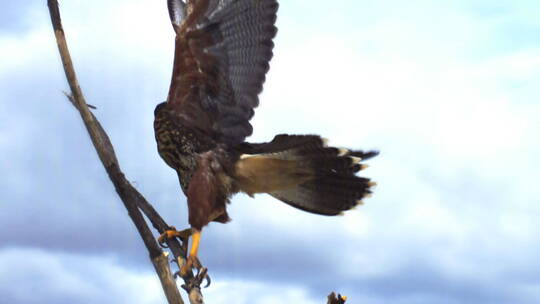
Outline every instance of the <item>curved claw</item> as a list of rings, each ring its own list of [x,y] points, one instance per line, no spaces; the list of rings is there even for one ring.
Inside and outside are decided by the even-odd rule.
[[[189,290],[192,288],[189,288],[186,284],[182,284],[181,286],[185,291],[189,293]]]
[[[160,247],[164,248],[168,248],[168,245],[166,244],[167,238],[167,231],[165,232],[159,236],[157,240]]]
[[[208,269],[204,267],[197,271],[197,274],[192,277],[187,284],[182,285],[182,286],[185,290],[189,292],[192,288],[201,286],[202,282],[206,280],[207,284],[203,287],[205,288],[209,287],[211,283],[211,279],[209,275],[207,273]]]
[[[204,288],[208,288],[211,284],[211,279],[209,275],[207,274],[207,270],[205,267],[205,275],[203,279],[202,281],[201,279],[201,284],[203,280],[206,279],[206,283],[207,282],[205,286],[204,287]]]
[[[211,282],[210,276],[208,274],[208,269],[200,264],[200,262],[197,258],[193,265],[197,270],[197,274],[196,272],[195,278],[197,285],[200,286],[205,279],[207,282],[204,288],[206,288],[210,286]]]
[[[190,228],[179,231],[173,226],[170,226],[169,229],[165,230],[158,238],[158,242],[161,247],[165,248],[169,248],[169,247],[166,243],[168,239],[179,238],[182,242],[186,242],[192,233],[192,229]]]
[[[175,278],[180,277],[185,277],[187,273],[188,269],[190,270],[194,268],[197,271],[193,275],[186,284],[181,286],[187,291],[188,291],[195,287],[200,287],[202,283],[206,280],[206,285],[203,287],[205,288],[209,287],[211,283],[211,279],[208,273],[208,269],[202,266],[198,258],[192,256],[190,266],[187,262],[183,266],[180,271],[177,271],[174,275]],[[188,268],[182,268],[187,266]]]

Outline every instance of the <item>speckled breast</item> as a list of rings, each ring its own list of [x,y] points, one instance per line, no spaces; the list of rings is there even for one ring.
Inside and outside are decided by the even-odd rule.
[[[170,119],[168,113],[164,113],[155,117],[154,126],[156,140],[159,154],[167,164],[178,172],[180,183],[183,191],[186,193],[193,173],[196,170],[198,154],[210,150],[214,146],[209,138],[181,124]]]

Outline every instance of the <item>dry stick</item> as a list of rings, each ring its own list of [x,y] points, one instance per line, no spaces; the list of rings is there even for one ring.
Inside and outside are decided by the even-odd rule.
[[[122,175],[122,182],[130,194],[129,200],[133,200],[136,204],[143,212],[150,221],[155,229],[160,233],[162,233],[170,227],[153,207]],[[193,273],[189,270],[186,276],[183,278],[185,283],[183,286],[189,294],[189,299],[191,304],[203,304],[203,299],[200,286],[202,281],[193,280]],[[175,258],[174,260],[180,268],[186,261],[186,256],[188,248],[188,240],[184,238],[182,244],[175,238],[166,240],[168,246]],[[100,136],[104,138],[106,143],[107,149],[113,149],[107,134],[105,132],[99,122],[92,113],[91,114],[98,129]],[[64,92],[66,96],[76,108],[79,108],[72,96]]]
[[[121,171],[112,145],[106,133],[94,116],[89,110],[77,80],[67,45],[61,21],[57,0],[47,0],[52,23],[67,80],[71,89],[71,93],[68,97],[79,112],[82,118],[101,161],[106,170],[140,235],[149,253],[150,258],[159,277],[166,296],[169,303],[184,304],[170,269],[168,259],[159,246],[144,219],[139,209],[143,210],[154,226],[161,233],[169,227],[154,209],[144,198],[127,180]],[[176,239],[166,241],[179,264],[183,263],[187,249],[187,242],[181,245]],[[189,290],[191,304],[203,304],[199,285],[194,285]],[[191,281],[192,276],[190,272],[188,277],[183,277],[186,284]]]

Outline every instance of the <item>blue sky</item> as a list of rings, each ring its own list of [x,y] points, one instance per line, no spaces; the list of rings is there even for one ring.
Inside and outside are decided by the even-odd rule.
[[[332,289],[347,295],[350,303],[380,304],[463,303],[536,303],[540,295],[540,230],[537,223],[540,213],[540,167],[539,156],[540,108],[537,97],[540,80],[540,4],[536,1],[343,1],[293,0],[280,2],[275,54],[255,118],[252,141],[270,140],[277,133],[318,133],[337,146],[382,150],[365,173],[380,184],[364,206],[341,217],[331,218],[305,214],[262,194],[254,200],[240,194],[234,198],[229,212],[234,221],[226,225],[212,224],[204,232],[200,259],[209,267],[214,282],[204,293],[208,303],[276,303],[285,297],[292,303],[309,304],[322,303]],[[12,303],[162,303],[164,298],[142,243],[108,180],[78,116],[61,93],[67,89],[49,22],[45,1],[27,1],[23,4],[0,3],[0,173],[0,293]],[[112,139],[125,174],[173,226],[187,226],[186,205],[175,175],[158,157],[153,136],[152,122],[154,105],[166,98],[171,69],[173,37],[164,1],[133,0],[101,1],[62,1],[61,9],[68,40],[83,91]]]

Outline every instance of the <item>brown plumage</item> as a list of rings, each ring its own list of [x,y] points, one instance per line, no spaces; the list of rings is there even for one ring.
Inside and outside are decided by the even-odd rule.
[[[252,196],[256,193],[267,193],[294,207],[317,214],[336,215],[357,205],[363,197],[370,193],[371,182],[366,178],[355,176],[363,167],[359,162],[374,156],[377,152],[350,151],[327,146],[321,137],[314,135],[278,135],[271,142],[254,144],[245,142],[245,138],[252,133],[251,119],[268,70],[273,48],[272,40],[276,33],[275,21],[278,5],[276,0],[205,0],[189,1],[185,4],[180,0],[169,0],[169,6],[171,19],[176,35],[174,65],[167,101],[156,106],[154,127],[159,153],[168,165],[177,171],[180,183],[188,201],[190,225],[198,232],[211,221],[226,222],[230,220],[225,207],[233,194],[242,191]],[[193,245],[191,254],[196,255],[198,243]]]

